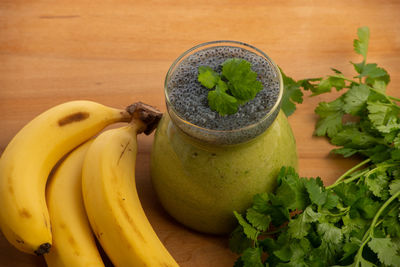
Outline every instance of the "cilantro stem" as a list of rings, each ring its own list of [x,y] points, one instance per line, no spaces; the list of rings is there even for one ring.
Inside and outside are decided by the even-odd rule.
[[[331,189],[339,184],[348,176],[356,170],[362,166],[366,164],[372,160],[369,158],[361,162],[347,171],[336,180],[334,184],[331,185],[326,187],[326,189]]]
[[[395,101],[400,102],[400,98],[395,97],[391,96],[389,96],[389,98]]]
[[[368,243],[370,236],[371,238],[370,233],[371,228],[370,227],[364,235],[363,240],[367,237],[367,238],[362,244],[358,250],[358,251],[355,258],[354,266],[357,267],[358,267],[361,261],[362,255],[362,253],[364,246]]]
[[[345,183],[349,183],[353,181],[358,179],[360,177],[366,174],[368,174],[367,176],[371,174],[372,173],[374,173],[370,171],[372,170],[367,170],[369,169],[365,170],[362,172],[350,178],[345,180],[346,181],[342,181]]]
[[[361,257],[362,259],[362,252],[364,247],[370,240],[373,236],[373,229],[382,222],[382,220],[378,221],[379,218],[383,212],[388,206],[393,201],[397,198],[400,197],[400,191],[398,191],[398,192],[388,199],[380,208],[373,219],[369,228],[364,235],[362,241],[363,242],[358,251],[355,259],[355,263],[354,266],[359,266],[360,260]]]
[[[368,237],[367,240],[371,237],[373,237],[373,229],[374,229],[381,214],[387,207],[390,203],[400,196],[400,191],[398,191],[398,192],[388,199],[380,208],[373,219],[373,220],[369,229],[367,232],[370,232]]]
[[[365,175],[365,177],[367,177],[374,173],[383,168],[387,168],[389,167],[396,166],[398,165],[393,163],[391,164],[385,164],[379,165],[372,169],[368,170],[368,169],[350,178],[342,182],[347,183],[349,183],[359,178],[360,177]],[[357,183],[360,182],[359,180]]]
[[[330,75],[330,77],[332,77],[342,79],[346,81],[348,81],[352,83],[360,84],[360,82],[357,82],[349,78],[347,78],[341,75]]]

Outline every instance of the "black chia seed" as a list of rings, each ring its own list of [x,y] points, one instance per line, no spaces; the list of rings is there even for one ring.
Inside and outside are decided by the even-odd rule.
[[[167,87],[170,102],[175,109],[178,115],[187,121],[204,128],[215,130],[229,130],[238,129],[257,122],[261,119],[269,112],[276,102],[278,97],[280,88],[279,79],[271,64],[264,58],[243,48],[227,46],[217,46],[202,50],[190,55],[177,66],[167,82]],[[222,69],[222,63],[226,60],[233,57],[244,59],[250,62],[252,66],[252,70],[258,74],[258,79],[263,85],[263,89],[258,93],[254,99],[239,107],[238,112],[232,115],[220,116],[217,111],[210,110],[207,97],[209,90],[200,84],[197,79],[199,66],[209,66],[214,70],[221,73]]]

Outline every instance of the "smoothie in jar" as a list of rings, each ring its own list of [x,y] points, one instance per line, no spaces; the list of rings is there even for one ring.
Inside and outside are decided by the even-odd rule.
[[[187,51],[173,63],[166,77],[165,90],[167,109],[156,131],[151,158],[151,170],[152,182],[160,201],[168,213],[178,221],[190,228],[207,233],[222,234],[230,232],[236,224],[233,211],[243,212],[250,205],[254,194],[273,190],[276,184],[276,176],[282,166],[292,166],[297,168],[297,157],[295,141],[289,124],[285,115],[280,109],[283,91],[282,78],[276,65],[262,52],[256,48],[246,44],[232,41],[216,41],[197,46]],[[254,99],[240,106],[236,114],[221,116],[218,112],[211,110],[208,104],[207,95],[209,90],[200,84],[197,79],[199,66],[208,66],[220,73],[222,62],[232,58],[246,59],[250,63],[263,87]]]

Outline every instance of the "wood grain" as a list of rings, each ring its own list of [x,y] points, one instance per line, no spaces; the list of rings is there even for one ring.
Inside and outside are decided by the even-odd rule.
[[[163,92],[163,81],[167,70],[174,59],[187,49],[202,42],[220,39],[238,40],[252,44],[264,51],[289,75],[297,79],[328,74],[330,66],[340,69],[347,75],[352,75],[353,71],[349,61],[359,62],[361,58],[353,52],[352,41],[356,36],[357,28],[365,25],[370,27],[371,37],[368,57],[370,62],[377,62],[391,74],[391,83],[388,90],[391,95],[400,97],[400,1],[355,0],[351,1],[304,0],[274,1],[259,0],[253,1],[226,0],[216,1],[207,0],[199,1],[132,1],[112,0],[97,1],[81,0],[39,1],[1,0],[0,5],[0,145],[1,152],[19,129],[36,115],[54,105],[73,99],[89,99],[117,107],[124,107],[138,100],[154,105],[165,111]],[[181,266],[193,267],[214,266],[232,266],[236,256],[229,251],[226,237],[217,237],[196,233],[184,228],[167,215],[160,206],[151,186],[149,172],[149,160],[153,136],[139,136],[140,145],[137,168],[138,189],[146,212],[157,233]],[[326,140],[312,135],[316,118],[313,111],[319,101],[333,99],[332,94],[311,98],[306,96],[304,102],[289,119],[296,137],[300,162],[300,174],[304,176],[321,176],[326,184],[330,184],[343,172],[356,163],[357,159],[344,159],[328,154],[331,147]],[[0,235],[0,266],[46,266],[42,258],[22,254],[8,244],[4,237]]]

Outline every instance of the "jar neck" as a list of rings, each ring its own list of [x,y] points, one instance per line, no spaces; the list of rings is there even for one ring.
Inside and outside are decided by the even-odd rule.
[[[213,145],[234,145],[244,143],[251,140],[255,138],[267,130],[269,127],[275,120],[279,113],[280,109],[280,105],[276,106],[276,108],[272,110],[261,120],[255,123],[245,127],[237,129],[229,130],[216,130],[204,128],[196,125],[187,121],[180,117],[172,106],[167,102],[167,111],[172,123],[179,129],[184,133],[190,137],[202,142]]]

